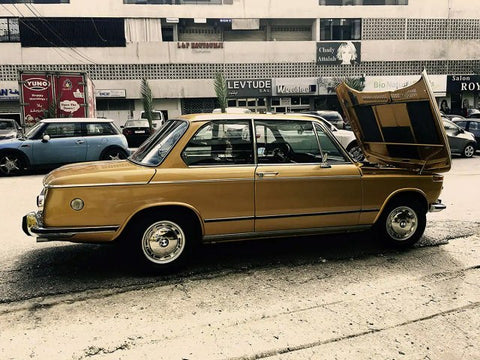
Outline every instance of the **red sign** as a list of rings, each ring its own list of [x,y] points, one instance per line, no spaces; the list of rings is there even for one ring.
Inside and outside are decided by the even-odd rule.
[[[61,117],[85,117],[86,115],[85,88],[84,77],[82,76],[70,75],[72,76],[55,76],[55,85],[57,98],[58,116]]]
[[[23,102],[25,104],[24,108],[25,120],[26,125],[32,125],[45,117],[45,112],[47,111],[53,95],[52,92],[52,84],[49,76],[43,75],[35,75],[21,74]]]

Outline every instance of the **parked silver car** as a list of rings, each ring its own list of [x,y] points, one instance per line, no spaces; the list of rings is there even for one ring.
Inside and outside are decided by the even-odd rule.
[[[453,122],[442,116],[443,123],[448,139],[450,148],[452,153],[458,154],[464,157],[469,158],[473,156],[477,147],[477,143],[475,140],[474,134],[464,130]]]
[[[15,138],[21,136],[22,132],[21,128],[15,120],[11,119],[6,119],[0,118],[0,140],[10,139]]]

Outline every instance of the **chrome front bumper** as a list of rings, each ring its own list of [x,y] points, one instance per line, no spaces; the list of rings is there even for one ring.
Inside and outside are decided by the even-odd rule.
[[[439,198],[435,203],[431,204],[429,208],[429,212],[438,212],[443,210],[446,209],[446,205],[443,204]]]
[[[41,212],[30,212],[23,217],[22,222],[22,228],[25,233],[30,236],[37,236],[37,242],[42,242],[68,239],[78,234],[95,233],[114,232],[118,230],[120,226],[106,226],[84,227],[44,227],[43,225]]]

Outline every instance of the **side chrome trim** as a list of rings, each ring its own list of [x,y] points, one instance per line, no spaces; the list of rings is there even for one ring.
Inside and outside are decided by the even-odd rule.
[[[221,222],[235,221],[254,220],[255,218],[255,216],[247,216],[243,217],[236,217],[222,218],[204,219],[204,223]]]
[[[142,185],[146,185],[149,183],[147,182],[125,182],[123,183],[98,183],[82,184],[78,184],[56,185],[47,185],[44,187],[49,188],[67,188],[86,187],[100,187],[121,186],[125,186]]]
[[[164,181],[153,181],[149,183],[149,185],[166,184],[175,184],[196,183],[214,183],[231,182],[235,182],[244,181],[253,182],[254,180],[253,175],[252,177],[246,178],[236,178],[214,179],[206,179],[190,180],[186,180]]]
[[[51,234],[60,234],[58,233],[67,234],[87,233],[106,232],[113,232],[118,230],[119,226],[107,226],[85,227],[42,227],[34,226],[31,231],[36,234],[42,235]]]
[[[306,229],[279,230],[273,231],[255,232],[251,232],[231,234],[209,235],[203,237],[203,241],[206,242],[213,243],[221,241],[234,241],[251,239],[270,238],[292,236],[302,236],[320,234],[331,234],[341,232],[357,232],[370,229],[372,225],[358,225],[354,226],[348,226],[330,227]]]
[[[334,215],[349,214],[359,213],[374,212],[378,212],[380,209],[367,209],[363,210],[359,210],[339,211],[331,211],[311,213],[284,214],[254,216],[236,217],[220,218],[204,219],[204,223],[221,222],[231,221],[254,220],[276,219],[285,218],[303,217],[318,216]]]
[[[313,176],[291,177],[287,177],[289,176],[283,177],[279,176],[275,177],[262,177],[262,180],[274,181],[280,181],[301,180],[341,180],[358,179],[362,177],[359,175],[333,175],[331,176]]]

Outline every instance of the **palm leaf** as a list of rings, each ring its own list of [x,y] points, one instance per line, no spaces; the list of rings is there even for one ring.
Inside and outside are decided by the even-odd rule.
[[[228,94],[226,82],[222,72],[218,72],[215,76],[214,87],[218,102],[221,109],[222,113],[225,113],[225,109],[227,106],[227,96]]]
[[[153,101],[152,92],[148,82],[144,77],[141,82],[141,93],[144,112],[145,116],[149,122],[149,126],[151,131],[153,130],[152,122],[153,118]]]

